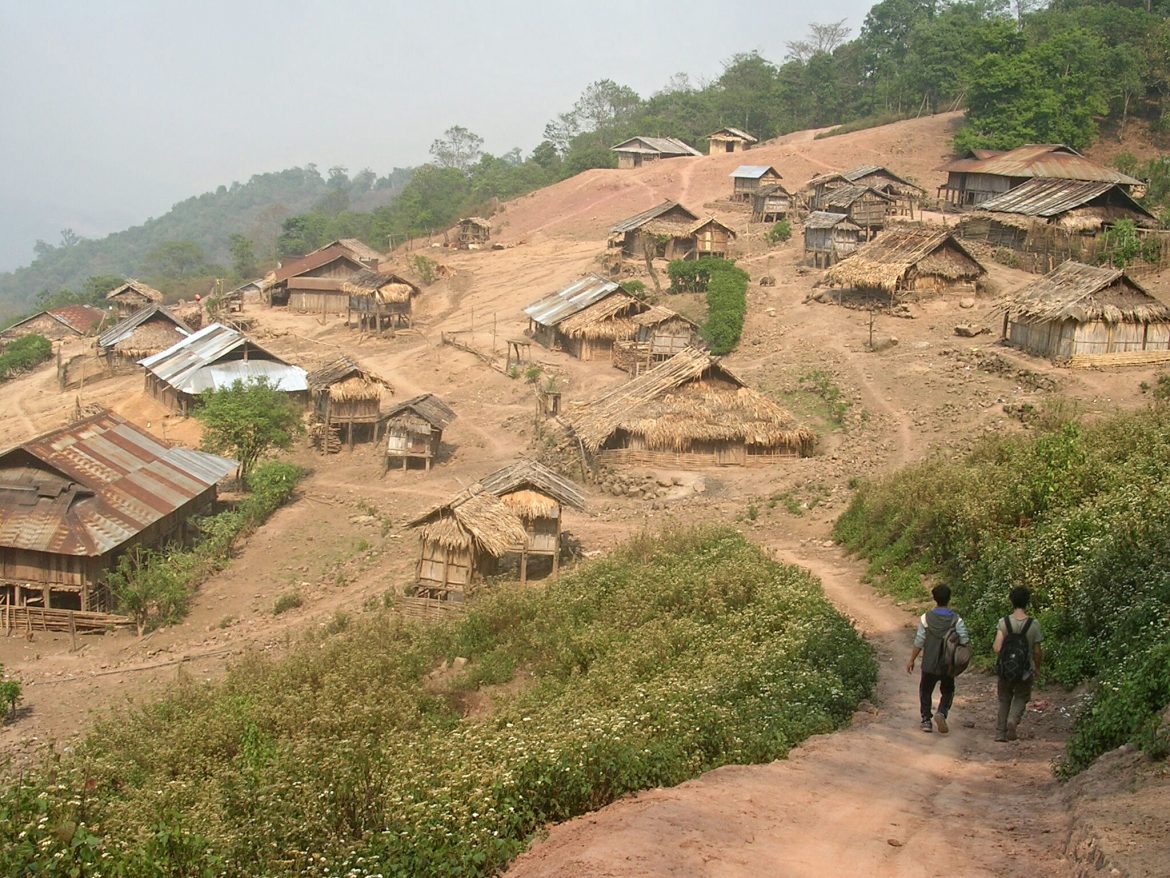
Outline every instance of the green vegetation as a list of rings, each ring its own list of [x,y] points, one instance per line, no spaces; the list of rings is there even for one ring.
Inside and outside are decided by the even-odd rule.
[[[545,827],[642,788],[677,783],[721,764],[771,761],[808,736],[838,728],[873,687],[877,669],[871,649],[831,606],[807,571],[774,563],[732,530],[707,529],[638,538],[606,559],[585,566],[540,590],[497,586],[460,620],[427,627],[380,609],[338,620],[282,660],[248,657],[220,685],[187,685],[163,701],[101,725],[73,752],[0,791],[0,874],[102,875],[493,875]],[[521,679],[525,683],[493,691],[491,712],[463,713],[468,692]]]
[[[108,574],[107,581],[116,609],[134,619],[140,637],[148,629],[177,622],[184,617],[195,588],[208,577],[223,569],[230,560],[232,546],[238,537],[248,534],[263,522],[290,497],[303,472],[297,465],[270,460],[252,470],[247,480],[250,495],[230,509],[195,521],[202,537],[191,547],[177,545],[155,550],[138,548],[122,556],[116,568]]]
[[[203,423],[203,447],[212,453],[227,453],[240,462],[240,477],[246,480],[260,457],[272,449],[288,450],[295,438],[304,431],[300,413],[285,393],[279,390],[264,376],[248,382],[238,379],[232,385],[202,394],[193,415]]]
[[[772,245],[785,242],[791,238],[792,230],[791,225],[788,220],[780,220],[771,227],[766,234],[767,241]]]
[[[0,705],[4,712],[0,717],[0,721],[4,721],[13,714],[21,697],[21,687],[18,681],[9,679],[4,674],[3,666],[0,664]]]
[[[836,525],[836,538],[870,561],[870,576],[895,594],[920,601],[925,595],[923,576],[936,577],[955,588],[955,602],[975,633],[976,648],[987,655],[996,619],[1008,611],[1007,593],[1015,584],[1030,587],[1045,634],[1045,679],[1065,686],[1095,680],[1092,699],[1079,717],[1060,770],[1067,775],[1081,770],[1104,751],[1128,741],[1157,745],[1154,716],[1170,702],[1170,577],[1165,562],[1170,548],[1170,426],[1162,405],[1141,413],[1120,416],[1089,426],[1068,419],[1029,438],[987,439],[965,459],[933,459],[881,481],[864,484]]]
[[[738,344],[746,312],[746,292],[749,276],[731,260],[706,257],[695,261],[675,260],[669,263],[668,272],[671,282],[671,292],[706,292],[707,317],[700,329],[700,334],[712,352],[717,355],[729,353]]]
[[[273,615],[279,615],[303,605],[303,598],[299,591],[294,590],[281,595],[274,601],[273,610]]]
[[[835,426],[841,427],[852,404],[830,373],[822,369],[814,369],[801,375],[799,385],[801,390],[815,397],[821,404],[821,414]]]
[[[50,341],[42,336],[33,334],[21,337],[11,342],[0,350],[0,383],[31,369],[51,358],[52,348]]]

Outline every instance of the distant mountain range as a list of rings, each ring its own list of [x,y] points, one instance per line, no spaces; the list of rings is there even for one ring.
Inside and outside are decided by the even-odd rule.
[[[194,274],[229,274],[233,261],[229,242],[235,233],[250,239],[258,265],[269,266],[275,261],[276,239],[286,218],[313,210],[366,211],[391,203],[412,175],[410,169],[396,169],[384,178],[365,170],[350,178],[342,169],[332,169],[327,178],[311,165],[255,175],[245,183],[234,183],[175,204],[165,215],[99,239],[81,239],[54,246],[39,243],[32,264],[0,275],[0,326],[35,308],[39,293],[82,289],[87,278],[97,276],[149,277],[157,270],[162,257],[180,250],[196,263]]]

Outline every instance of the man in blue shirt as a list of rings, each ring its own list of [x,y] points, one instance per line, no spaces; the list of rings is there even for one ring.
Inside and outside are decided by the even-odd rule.
[[[932,733],[932,705],[934,691],[937,685],[941,691],[938,709],[933,715],[934,724],[940,733],[948,733],[947,715],[954,699],[955,679],[948,673],[943,650],[945,638],[953,627],[962,645],[970,643],[967,628],[961,617],[948,607],[952,591],[947,585],[937,585],[931,592],[937,606],[920,617],[912,651],[906,667],[907,673],[911,674],[920,653],[923,657],[919,690],[922,732]]]

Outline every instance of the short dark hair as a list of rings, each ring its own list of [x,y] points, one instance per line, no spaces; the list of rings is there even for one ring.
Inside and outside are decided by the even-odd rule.
[[[1030,590],[1024,586],[1019,586],[1012,589],[1009,593],[1009,599],[1014,609],[1026,609],[1030,600]]]
[[[951,598],[951,588],[944,584],[933,587],[931,593],[933,598],[938,606],[947,606]]]

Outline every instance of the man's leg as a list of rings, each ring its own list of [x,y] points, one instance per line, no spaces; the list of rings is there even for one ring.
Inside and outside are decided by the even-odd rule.
[[[955,691],[955,680],[953,676],[945,675],[941,677],[940,689],[941,693],[938,712],[946,718],[953,703]]]
[[[923,672],[921,676],[919,689],[921,718],[924,723],[929,723],[933,714],[932,705],[933,695],[935,687],[939,681],[939,676]]]
[[[1012,688],[1012,696],[1006,726],[1007,737],[1013,741],[1016,737],[1016,731],[1024,715],[1027,703],[1030,699],[1032,684],[1032,679],[1016,682]]]
[[[1006,733],[1010,707],[1012,702],[1012,684],[997,676],[997,694],[998,708],[995,741],[1007,741]]]

